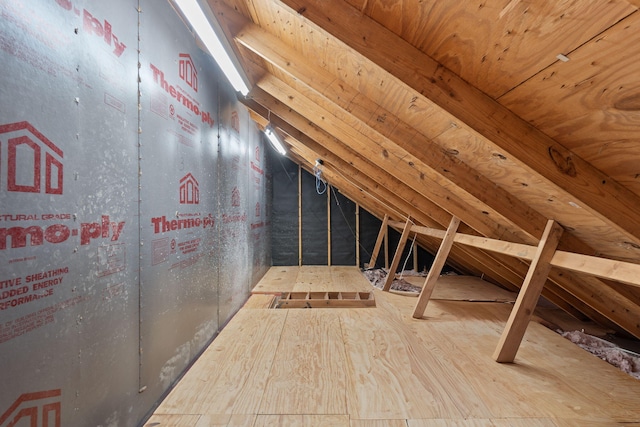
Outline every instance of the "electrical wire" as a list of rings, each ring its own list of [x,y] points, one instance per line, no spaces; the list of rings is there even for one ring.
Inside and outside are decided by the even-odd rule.
[[[399,279],[401,279],[403,278],[403,274],[405,270],[406,265],[412,253],[417,235],[417,233],[415,233],[413,238],[412,243],[410,247],[409,252],[405,260]]]
[[[371,257],[371,253],[365,248],[357,238],[356,234],[350,224],[340,205],[335,189],[331,186],[329,186],[329,192],[330,190],[333,194],[336,202],[336,206],[337,206],[341,214],[353,236],[357,241],[360,248],[362,250],[369,256],[367,257]]]
[[[327,184],[325,180],[323,179],[322,174],[322,170],[316,165],[313,170],[316,180],[316,190],[317,194],[322,195],[326,193],[327,189]]]

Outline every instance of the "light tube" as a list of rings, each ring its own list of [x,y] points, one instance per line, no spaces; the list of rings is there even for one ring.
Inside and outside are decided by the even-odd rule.
[[[271,142],[274,147],[281,155],[285,155],[286,151],[278,137],[275,133],[271,128],[267,127],[265,130],[265,133]]]
[[[204,13],[197,0],[174,0],[176,4],[214,58],[221,69],[235,90],[246,96],[249,91],[248,87],[224,46]]]

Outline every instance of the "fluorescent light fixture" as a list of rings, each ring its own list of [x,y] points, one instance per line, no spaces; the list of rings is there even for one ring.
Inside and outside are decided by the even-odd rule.
[[[206,16],[203,10],[200,6],[197,0],[174,0],[176,4],[214,58],[233,87],[245,97],[249,91],[248,85],[236,66],[228,51],[223,44],[220,37],[215,32],[211,22]]]
[[[265,133],[275,149],[282,155],[285,155],[286,153],[285,149],[276,133],[274,132],[272,128],[268,127],[265,129]]]

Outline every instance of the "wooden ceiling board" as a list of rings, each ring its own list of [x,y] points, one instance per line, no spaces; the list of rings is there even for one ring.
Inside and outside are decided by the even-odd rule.
[[[545,296],[559,306],[564,307],[563,300],[569,300],[572,307],[579,307],[592,318],[597,319],[603,324],[611,324],[600,314],[623,313],[628,313],[629,309],[634,307],[634,303],[628,299],[621,296],[603,286],[601,282],[591,277],[584,277],[585,281],[590,284],[576,290],[581,297],[589,296],[592,301],[598,301],[602,303],[596,305],[596,312],[590,305],[585,305],[574,296],[568,293],[554,283],[550,282],[546,284]],[[477,253],[471,254],[466,252],[463,259],[468,263],[480,256],[480,266],[486,274],[502,282],[500,278],[504,276],[508,277],[513,268],[517,270],[520,266],[520,275],[516,278],[509,278],[514,283],[521,283],[523,276],[526,272],[526,263],[519,264],[518,260],[506,257],[501,260],[497,258]],[[336,185],[343,187],[342,179],[346,179],[344,173],[335,171],[331,168],[328,168],[329,183],[334,183],[338,181]],[[565,281],[565,280],[576,281],[575,277],[566,276],[567,272],[552,271],[551,279]],[[393,194],[377,194],[377,198],[389,201],[395,206],[399,206],[403,204],[395,199]],[[364,192],[368,194],[379,192],[382,188],[368,188],[359,181],[354,185],[361,189],[365,187]],[[632,329],[634,320],[623,317],[622,321],[626,327]],[[317,153],[307,154],[308,163],[312,165],[315,160]],[[568,306],[564,309],[571,313],[572,311]],[[505,268],[504,263],[511,266]],[[422,220],[430,221],[427,217]]]
[[[478,232],[500,234],[506,239],[512,239],[525,242],[537,242],[537,237],[528,234],[511,224],[497,211],[476,198],[470,195],[460,187],[453,185],[443,177],[436,173],[412,152],[408,152],[402,147],[373,133],[369,128],[354,120],[356,113],[352,107],[350,115],[345,115],[341,110],[335,116],[335,108],[331,110],[335,118],[329,122],[334,125],[339,121],[343,122],[346,128],[358,130],[359,135],[343,139],[358,153],[366,153],[370,151],[381,152],[383,156],[378,156],[370,160],[389,171],[395,177],[413,188],[451,213],[464,219],[473,227],[477,227]],[[311,99],[316,105],[322,104],[331,108],[327,103],[316,97]],[[481,219],[471,212],[483,212]],[[414,152],[419,156],[427,150]],[[381,180],[381,184],[386,186],[387,181]],[[364,135],[364,139],[360,139],[360,135]]]
[[[640,33],[640,11],[570,54],[568,62],[558,62],[500,99],[501,103],[549,135],[587,161],[636,193],[640,193],[640,47],[636,35]]]
[[[347,141],[349,146],[369,161],[376,164],[388,173],[406,184],[449,212],[459,217],[481,234],[488,236],[501,236],[506,239],[519,241],[524,238],[521,231],[516,236],[507,228],[486,215],[475,215],[475,209],[470,208],[467,202],[429,179],[425,174],[427,171],[419,160],[399,148],[390,144],[380,146],[378,141],[373,140],[358,132],[351,123],[346,123],[327,110],[320,107],[315,100],[310,99],[284,82],[272,76],[267,76],[258,83],[259,87],[278,99],[290,108],[298,111],[309,120],[313,121],[317,117],[322,118],[314,123],[325,131],[337,136],[340,140]],[[414,162],[413,168],[408,166],[408,162]]]
[[[568,54],[636,10],[624,0],[602,2],[578,0],[550,1],[542,0],[498,0],[450,1],[434,0],[417,2],[413,0],[404,1],[370,0],[364,13],[378,22],[495,99],[555,62],[557,54]]]
[[[640,173],[639,160],[636,153],[640,153],[640,139],[632,140],[629,139],[625,140],[620,140],[598,141],[575,150],[584,158],[592,158],[592,163],[618,182],[636,194],[640,195]]]
[[[548,299],[572,315],[577,316],[574,308],[579,308],[583,313],[605,325],[615,325],[606,316],[613,317],[632,333],[638,333],[634,318],[629,319],[625,314],[635,307],[635,303],[606,287],[599,280],[592,277],[584,277],[585,282],[580,283],[571,273],[552,270],[543,294]],[[455,244],[454,249],[462,250],[462,258],[467,265],[478,262],[483,273],[500,283],[504,283],[505,278],[511,283],[521,283],[527,269],[526,263],[509,257],[488,255],[482,251],[466,250],[472,248],[459,248]],[[382,188],[366,187],[361,181],[351,182],[342,172],[338,172],[331,168],[327,168],[327,174],[328,182],[341,188],[352,186],[360,190],[360,195],[374,195],[372,199],[389,201],[394,206],[402,205],[393,194],[377,194]],[[574,283],[581,288],[570,293],[566,292],[563,287],[557,285],[554,281]],[[302,158],[311,171],[318,153],[307,153],[306,159]],[[360,199],[357,194],[348,196],[366,207],[368,201]],[[430,226],[434,226],[431,219],[423,216],[422,221]],[[589,298],[586,304],[581,299],[576,299],[575,292],[582,298]],[[386,208],[383,212],[388,212],[393,209]],[[413,212],[421,217],[421,212]],[[435,227],[444,225],[436,223]],[[564,301],[569,301],[569,307]],[[509,289],[509,285],[502,285]],[[446,220],[440,220],[446,224]]]
[[[422,223],[428,223],[433,220],[423,214],[424,202],[419,202],[413,199],[408,205],[395,194],[403,194],[402,190],[395,187],[393,192],[388,192],[386,188],[378,186],[373,182],[363,183],[364,176],[359,174],[362,164],[352,166],[357,170],[350,172],[344,172],[352,168],[345,163],[338,165],[335,169],[331,163],[325,166],[325,168],[334,181],[337,176],[349,180],[354,179],[358,181],[355,185],[362,189],[369,194],[377,194],[377,198],[390,203],[395,207],[399,207],[404,211],[410,210],[415,206],[420,206],[420,210],[412,214],[422,218]],[[609,313],[613,311],[623,312],[628,311],[630,301],[605,286],[596,278],[584,278],[588,285],[580,284],[586,289],[578,289],[578,294],[584,297],[585,293],[597,297],[597,301],[606,302],[589,308],[591,318],[601,317],[601,312]],[[484,260],[484,269],[490,271],[502,266],[509,266],[506,271],[519,271],[519,279],[512,279],[517,283],[521,283],[521,279],[526,272],[527,266],[518,260],[506,257],[500,260],[494,256],[490,261]],[[564,293],[555,283],[549,282],[547,286],[546,297],[562,306],[562,301],[558,301],[558,294]],[[575,278],[570,273],[552,271],[550,279],[566,285],[567,280],[571,283],[576,283]],[[445,212],[437,221],[436,225],[445,226],[449,217]],[[319,150],[306,155],[308,163],[313,163],[319,154]],[[624,324],[624,328],[632,328],[631,324],[625,323],[628,319],[623,318],[617,320]],[[571,304],[575,307],[583,305],[572,296]],[[358,158],[357,154],[347,154],[343,157],[351,159]],[[467,254],[467,262],[476,256]],[[266,104],[266,100],[258,97],[259,102]],[[618,308],[620,302],[627,304]],[[345,177],[343,173],[349,173],[349,178]],[[298,122],[297,126],[303,127]],[[386,179],[377,178],[382,181]],[[569,298],[565,293],[565,298]]]
[[[562,243],[572,251],[640,262],[640,202],[633,151],[638,150],[636,103],[638,27],[621,25],[637,19],[638,0],[599,2],[571,0],[556,2],[502,0],[465,2],[424,0],[419,2],[367,0],[207,0],[222,12],[232,15],[226,35],[239,42],[251,22],[260,27],[257,42],[236,44],[245,68],[256,88],[251,94],[266,92],[253,100],[293,121],[285,125],[290,156],[310,170],[317,157],[327,158],[326,175],[333,184],[378,215],[409,213],[427,224],[446,226],[451,214],[460,214],[477,233],[513,241],[537,240],[539,224],[548,217],[558,220],[566,229]],[[640,324],[637,294],[620,285],[569,272],[552,270],[544,292],[561,307],[579,318],[580,313],[640,337]],[[455,246],[455,260],[464,268],[485,272],[507,287],[520,286],[528,266],[520,260]],[[561,63],[555,57],[560,52],[571,59]],[[498,103],[491,98],[509,92]],[[433,250],[437,242],[425,241]]]
[[[593,194],[598,194],[601,196],[607,196],[603,190],[603,185],[599,182],[591,184],[583,183],[577,185],[578,181],[584,181],[583,178],[593,181],[598,177],[598,173],[590,168],[578,159],[573,159],[574,163],[580,168],[576,184],[576,188],[581,189],[583,192],[585,187],[589,187],[593,185],[597,185],[601,188],[594,188],[589,191],[593,200]],[[541,187],[534,189],[529,187],[528,191],[538,190],[545,198],[539,197],[542,200],[546,200],[551,197],[558,197],[555,193],[561,194],[563,191],[558,189],[555,185],[546,189]],[[623,221],[621,222],[611,223],[608,218],[598,215],[598,220],[595,224],[596,229],[600,228],[598,224],[604,220],[608,228],[613,225],[620,229],[622,224],[628,224]],[[634,216],[628,214],[628,207],[631,200],[626,197],[618,198],[620,197],[615,197],[609,200],[629,201],[626,203],[622,203],[626,206],[622,211],[618,210],[616,212],[621,213],[628,218],[633,218]],[[590,208],[590,206],[580,200],[576,201],[577,197],[573,195],[568,195],[569,201],[577,205],[586,210],[593,212]],[[522,162],[518,162],[524,168],[522,173],[519,175],[525,177],[533,175],[533,171]],[[543,147],[539,146],[539,156],[541,161],[549,162],[549,158],[546,148],[543,154],[542,149]],[[558,177],[553,181],[559,181],[561,184],[567,181],[567,176],[561,173],[559,174],[555,173]],[[491,148],[496,148],[485,138],[477,138],[490,147]],[[613,253],[618,251],[613,251],[611,256],[616,256],[620,258],[629,258],[630,254],[619,254],[613,255]],[[575,216],[571,209],[564,209],[568,213],[564,217],[571,218]],[[614,192],[618,192],[619,188],[614,183],[608,182],[608,184],[611,184],[615,187]],[[522,129],[525,135],[530,135],[532,131]],[[622,241],[627,241],[629,240],[633,242],[633,238],[629,236],[625,236],[628,237]],[[506,187],[506,183],[498,182],[501,186]],[[613,243],[612,248],[617,250],[619,248]],[[558,172],[556,169],[556,165],[553,165],[553,171]],[[561,217],[560,221],[564,223],[566,219]],[[516,191],[515,195],[519,196],[520,191]],[[462,125],[455,129],[457,130],[462,129]],[[560,180],[559,176],[563,176],[563,180]],[[549,169],[549,166],[543,166],[544,168]],[[583,166],[586,170],[585,171],[581,170]],[[496,130],[498,134],[502,130]],[[554,217],[558,218],[557,212]],[[572,228],[576,228],[570,225],[568,226]],[[526,150],[529,151],[529,146]],[[568,206],[573,207],[573,204]],[[474,155],[473,158],[478,157]],[[308,13],[308,10],[304,13]],[[375,86],[373,83],[371,86]],[[517,175],[512,173],[512,175]]]
[[[368,100],[349,89],[346,83],[340,81],[329,76],[323,77],[323,73],[318,71],[306,82],[306,86],[316,86],[318,91],[326,86],[327,90],[338,103],[342,103],[350,114],[362,120],[368,121],[373,130],[388,135],[392,133],[400,133],[394,140],[397,145],[406,146],[414,142],[415,132],[411,134],[411,128],[404,124],[380,107],[373,105],[365,106]],[[269,62],[279,62],[278,70],[286,70],[297,78],[296,82],[302,82],[305,76],[313,72],[306,69],[303,59],[296,57],[296,53],[284,46],[278,46],[278,40],[258,31],[245,28],[237,38],[244,44],[251,44],[254,49],[260,44],[263,56],[268,49]],[[434,182],[438,186],[449,189],[470,204],[474,212],[482,212],[501,219],[501,215],[467,193],[460,193],[461,188],[452,184],[440,175],[432,173],[429,169],[421,169],[420,177],[424,176],[426,170],[426,174],[432,181],[427,183],[430,187]],[[579,228],[578,226],[593,219],[589,216],[580,223],[580,215],[576,215],[574,207],[567,202],[566,210],[568,214],[563,216],[558,212],[557,203],[553,206],[553,215],[570,229]],[[520,219],[519,226],[526,229],[527,225],[537,223],[541,225],[547,220],[540,215],[522,214],[526,210],[513,208],[513,201],[506,209],[501,202],[499,211],[515,214]],[[522,193],[521,187],[525,185],[542,193],[542,198],[545,203],[550,199],[548,185],[545,189],[544,181],[533,183],[530,179],[518,181],[516,177],[516,185],[514,189],[514,194]],[[626,248],[619,245],[619,241],[624,241],[624,237],[620,237],[610,248],[604,248],[610,256],[629,258]],[[351,120],[345,125],[351,128],[357,129],[362,133],[367,131],[357,119],[353,119],[347,114],[341,113],[341,119]],[[416,148],[413,152],[420,156],[420,160],[425,160],[424,154],[432,152],[434,148],[421,150],[428,141],[416,141]],[[412,168],[420,170],[419,162],[408,154],[403,151],[397,157],[403,159]],[[484,177],[478,174],[474,174],[474,170],[464,169],[459,175],[479,181]],[[493,191],[497,199],[504,201],[509,198],[509,193],[500,194],[501,187],[494,187]],[[476,195],[488,194],[487,190],[491,190],[491,184],[474,191]],[[393,144],[388,142],[379,149],[392,153],[394,149]],[[499,168],[500,173],[509,171],[510,179],[513,179],[514,167],[506,168]],[[442,136],[445,141],[455,141],[456,138],[446,138],[447,134],[458,130],[454,128]],[[433,160],[429,164],[443,164],[442,156]],[[472,159],[477,157],[477,151],[467,152],[467,157]],[[468,150],[457,147],[453,151],[464,151],[459,157],[463,157]],[[455,166],[450,162],[443,169],[449,171]],[[607,226],[605,234],[608,238],[614,238]],[[323,100],[316,96],[313,101],[318,104],[323,104]],[[376,115],[372,110],[376,109],[384,113]],[[584,233],[590,234],[591,229],[586,229]],[[354,102],[355,98],[359,98],[360,102]],[[526,235],[522,241],[528,242]],[[302,71],[293,71],[298,68],[302,68]],[[492,152],[491,160],[496,159]],[[570,218],[572,223],[565,219]],[[460,187],[466,187],[463,183]],[[532,230],[535,234],[538,230]],[[310,112],[312,107],[308,107]]]
[[[528,124],[445,69],[440,68],[426,57],[399,40],[389,40],[390,36],[380,27],[364,18],[359,18],[347,10],[335,10],[335,16],[329,21],[323,19],[325,13],[307,6],[304,14],[312,16],[314,23],[337,36],[343,38],[365,57],[394,74],[388,81],[399,81],[398,76],[407,85],[424,91],[429,98],[443,108],[460,117],[464,123],[488,142],[509,151],[521,162],[578,198],[582,205],[615,227],[630,231],[638,238],[640,230],[629,230],[637,228],[629,223],[640,203],[640,199],[618,184],[611,181],[602,182],[605,177],[601,172],[577,158],[572,159],[576,172],[575,176],[561,171],[549,157],[549,148],[563,154],[567,151],[551,139]],[[355,31],[366,33],[367,40],[354,36]],[[296,0],[284,0],[288,5],[296,4]],[[429,70],[435,70],[434,77],[429,77]],[[339,2],[334,2],[331,7],[339,7]],[[308,5],[316,1],[308,0],[304,3]],[[423,96],[418,91],[416,96]]]
[[[638,241],[634,237],[611,228],[610,224],[593,215],[578,199],[560,189],[530,170],[523,168],[520,162],[513,161],[511,156],[486,145],[483,139],[476,138],[465,132],[458,132],[458,129],[452,129],[435,140],[446,149],[457,151],[459,159],[472,165],[480,173],[529,205],[545,217],[557,220],[573,235],[597,250],[600,255],[623,260],[637,260],[640,255],[640,250],[635,247]]]
[[[333,114],[337,120],[344,121],[347,128],[356,130],[369,139],[364,141],[361,150],[370,149],[381,150],[387,157],[406,164],[418,173],[423,185],[446,189],[470,204],[473,211],[478,211],[500,222],[506,221],[499,212],[465,191],[464,187],[473,186],[477,195],[485,200],[493,195],[492,200],[501,207],[500,211],[510,214],[522,224],[526,224],[524,229],[533,235],[527,235],[517,231],[515,237],[525,242],[536,242],[542,230],[534,226],[542,226],[546,220],[515,199],[460,162],[450,157],[436,145],[419,135],[410,127],[348,87],[346,83],[328,76],[322,79],[323,73],[316,72],[314,81],[307,81],[305,88],[321,90],[327,87],[331,100],[308,91],[304,94],[314,97],[310,100],[328,109],[319,111],[320,116]],[[278,40],[269,38],[268,34],[245,29],[236,37],[240,42],[254,49],[259,45],[262,53],[271,62],[279,62],[279,70],[290,71],[304,62],[283,45],[278,46]],[[303,70],[289,75],[290,85],[296,85],[305,75]],[[465,179],[466,185],[456,185],[440,174],[456,175],[458,184]],[[433,169],[421,165],[425,162],[442,170],[437,174]],[[283,73],[274,71],[273,74],[287,80]],[[309,105],[305,110],[314,115],[313,106]],[[342,110],[336,108],[334,101],[343,104]],[[356,145],[357,138],[348,138]],[[401,147],[412,149],[407,153]],[[286,55],[286,61],[279,55]],[[288,99],[295,95],[287,94]],[[511,229],[520,230],[512,225]],[[379,161],[387,161],[379,157]],[[297,68],[305,68],[301,65]],[[273,90],[279,90],[273,86]]]
[[[357,156],[352,153],[340,153],[346,159],[351,159],[348,165],[345,160],[341,163],[336,162],[335,156],[329,157],[330,163],[325,167],[330,183],[342,189],[348,181],[349,185],[358,188],[359,192],[351,193],[349,197],[365,206],[369,206],[366,199],[361,199],[365,195],[376,194],[375,201],[383,200],[387,203],[392,202],[394,207],[400,207],[403,212],[414,210],[417,205],[421,207],[414,220],[420,219],[420,223],[440,227],[448,222],[451,216],[444,212],[437,218],[432,218],[441,208],[433,207],[423,210],[424,202],[416,201],[415,196],[409,196],[408,204],[399,198],[410,189],[403,189],[397,186],[378,186],[375,180],[370,180],[360,172],[370,170],[362,162],[358,162]],[[321,135],[323,132],[312,125],[300,123],[300,119],[296,119],[297,113],[279,110],[274,106],[272,113],[266,113],[266,108],[262,114],[272,114],[272,122],[291,135],[295,134],[294,138],[288,137],[284,140],[293,147],[296,154],[308,164],[311,171],[316,158],[327,156],[326,143],[327,134]],[[491,272],[498,262],[482,252],[481,258],[478,262],[480,266],[484,266],[484,270]],[[463,247],[458,252],[465,254],[464,260],[476,260],[478,256],[473,254],[474,249]],[[494,273],[486,273],[503,286],[513,288],[509,281]],[[305,129],[307,133],[312,134],[324,141],[322,145],[317,143],[295,128]],[[264,107],[260,106],[256,107],[253,101],[247,101],[248,106],[257,110]],[[256,96],[256,100],[263,104],[267,104],[265,98]],[[467,233],[472,233],[471,229],[462,224],[462,229]],[[510,276],[508,280],[522,281],[522,275],[516,278]],[[392,209],[387,206],[382,212],[388,212]],[[277,115],[281,113],[286,116],[283,120]],[[433,245],[435,251],[439,245],[439,241]],[[378,177],[378,181],[386,178]],[[313,147],[310,151],[309,146]]]

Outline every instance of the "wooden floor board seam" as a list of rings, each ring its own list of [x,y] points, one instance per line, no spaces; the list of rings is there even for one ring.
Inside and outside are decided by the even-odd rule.
[[[276,356],[280,347],[282,340],[283,333],[286,326],[287,320],[290,313],[286,312],[278,337],[278,343],[276,346],[276,350],[270,364],[269,371],[266,377],[266,380],[261,395],[260,401],[257,406],[258,410],[257,412],[259,413],[262,406],[265,395],[264,392],[267,386],[272,374],[274,365],[276,361],[277,357]]]

